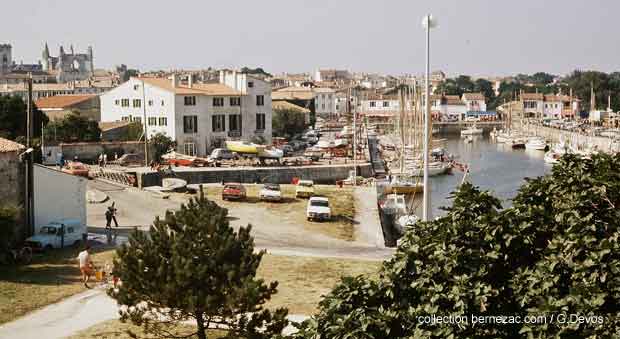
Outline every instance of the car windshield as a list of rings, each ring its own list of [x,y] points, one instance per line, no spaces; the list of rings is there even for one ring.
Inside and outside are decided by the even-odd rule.
[[[280,186],[275,184],[265,184],[264,188],[270,190],[276,191],[280,191]]]
[[[229,185],[225,186],[225,189],[229,189],[240,190],[241,188],[241,186],[235,185]]]
[[[40,233],[43,234],[56,234],[56,232],[57,228],[49,226],[45,226],[41,228]]]
[[[313,183],[309,182],[299,182],[299,184],[300,186],[311,187],[313,186]]]
[[[329,203],[328,201],[318,200],[313,200],[315,201],[311,201],[311,206],[322,207],[329,207]]]

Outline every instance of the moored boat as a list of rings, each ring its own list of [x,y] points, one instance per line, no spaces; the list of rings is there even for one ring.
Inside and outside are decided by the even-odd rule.
[[[538,137],[531,137],[533,138],[529,138],[525,144],[525,148],[531,150],[545,150],[547,146],[547,144],[544,138]]]
[[[473,125],[463,130],[461,130],[461,136],[472,135],[478,135],[483,134],[483,129],[479,128],[478,129],[474,123]]]

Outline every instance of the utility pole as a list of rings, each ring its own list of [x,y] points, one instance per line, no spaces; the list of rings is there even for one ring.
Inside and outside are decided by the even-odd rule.
[[[432,218],[430,206],[431,195],[429,181],[429,153],[430,131],[431,120],[430,111],[430,29],[435,26],[432,16],[429,14],[424,18],[423,25],[426,30],[426,57],[425,92],[425,107],[424,130],[423,157],[423,184],[424,188],[423,195],[423,221],[428,221]]]
[[[143,79],[142,81],[142,96],[143,100],[142,104],[143,108],[144,139],[145,164],[145,166],[149,166],[149,164],[148,157],[149,159],[148,150],[148,134],[147,125],[148,127],[147,121],[146,106],[147,104],[145,96],[145,83]]]
[[[356,121],[357,123],[358,101],[359,103],[358,94],[356,90],[355,95],[355,108],[353,111],[354,116],[353,117],[353,162],[354,166],[353,179],[353,185],[356,186],[357,174],[357,126]]]
[[[26,197],[25,202],[27,231],[28,236],[35,234],[34,226],[34,192],[33,185],[34,187],[33,168],[33,152],[29,152],[27,155],[26,174],[26,185],[25,189]],[[34,124],[33,113],[33,96],[32,92],[33,82],[32,75],[30,72],[26,80],[27,90],[26,134],[26,149],[32,148],[33,128]]]

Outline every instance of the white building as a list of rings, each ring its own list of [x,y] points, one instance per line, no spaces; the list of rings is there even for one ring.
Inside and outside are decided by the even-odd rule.
[[[38,233],[41,226],[60,219],[71,219],[78,220],[85,226],[87,222],[86,213],[86,202],[87,184],[88,180],[85,178],[68,174],[55,169],[36,164],[33,166],[34,190],[34,201],[35,211],[34,216],[35,228],[35,232]]]
[[[215,148],[222,146],[224,140],[249,140],[260,139],[267,143],[271,143],[272,131],[272,115],[271,84],[236,71],[221,71],[219,83],[193,83],[190,76],[188,83],[181,84],[176,75],[172,74],[171,79],[161,78],[133,78],[101,96],[101,118],[103,122],[120,121],[137,121],[143,123],[146,116],[146,130],[149,137],[157,133],[164,133],[177,141],[177,151],[184,154],[206,156]]]
[[[316,87],[312,89],[315,94],[315,111],[317,115],[329,115],[337,113],[336,106],[336,101],[335,90],[330,88]]]

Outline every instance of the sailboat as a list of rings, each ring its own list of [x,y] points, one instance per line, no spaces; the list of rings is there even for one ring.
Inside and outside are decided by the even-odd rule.
[[[473,125],[463,130],[461,130],[461,136],[474,135],[479,135],[483,134],[483,129],[479,128],[478,129],[475,123]]]

